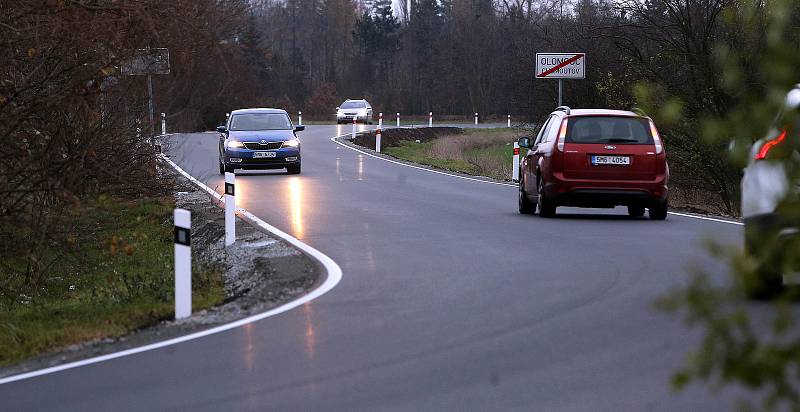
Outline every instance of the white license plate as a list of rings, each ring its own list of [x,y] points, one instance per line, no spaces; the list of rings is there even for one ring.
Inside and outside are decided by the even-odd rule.
[[[593,165],[630,165],[630,157],[626,156],[592,156],[591,161]]]
[[[254,154],[254,158],[275,158],[276,156],[276,152],[255,152]]]

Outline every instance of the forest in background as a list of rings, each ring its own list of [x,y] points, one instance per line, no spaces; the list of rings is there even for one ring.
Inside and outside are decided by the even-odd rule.
[[[378,111],[416,115],[430,111],[444,115],[510,115],[533,125],[554,108],[557,94],[556,81],[533,79],[536,52],[580,51],[587,53],[587,79],[565,81],[565,103],[574,107],[642,108],[657,120],[668,151],[673,187],[736,216],[740,166],[729,162],[726,141],[702,139],[702,118],[722,116],[742,98],[738,90],[722,87],[734,77],[754,96],[765,87],[755,68],[761,63],[767,39],[767,16],[779,12],[788,22],[786,53],[795,53],[800,42],[800,4],[776,10],[771,2],[754,0],[563,0],[416,0],[410,10],[393,10],[387,0],[125,0],[0,0],[0,137],[0,249],[3,259],[0,297],[13,298],[8,281],[34,290],[57,259],[42,260],[46,250],[74,238],[69,217],[91,200],[104,196],[131,198],[152,196],[165,190],[155,167],[155,150],[146,132],[146,78],[121,74],[122,65],[140,48],[169,48],[171,73],[154,77],[155,112],[166,112],[169,131],[210,130],[225,118],[225,113],[240,107],[275,106],[312,117],[332,118],[334,108],[345,98],[367,97]],[[737,51],[739,70],[728,70],[718,62],[730,50]]]

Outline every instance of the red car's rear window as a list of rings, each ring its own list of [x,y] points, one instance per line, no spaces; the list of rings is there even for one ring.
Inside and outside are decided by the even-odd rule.
[[[569,118],[567,128],[566,143],[590,144],[600,143],[631,144],[654,144],[653,138],[650,133],[648,120],[643,118],[629,117],[599,116],[579,116]]]

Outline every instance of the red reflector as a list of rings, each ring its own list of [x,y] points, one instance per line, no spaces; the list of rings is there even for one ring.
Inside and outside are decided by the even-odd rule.
[[[786,136],[786,129],[784,129],[779,136],[774,139],[768,141],[762,146],[758,152],[755,157],[756,160],[761,160],[765,159],[768,153],[772,148],[780,143],[785,140]]]
[[[520,149],[518,148],[514,148],[514,150],[513,154],[515,155],[519,155],[520,153]]]

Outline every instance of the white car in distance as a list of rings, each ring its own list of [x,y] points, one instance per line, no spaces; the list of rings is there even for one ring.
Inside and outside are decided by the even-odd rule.
[[[336,120],[337,118],[337,124],[348,123],[352,123],[353,121],[371,124],[373,123],[373,110],[370,104],[366,100],[362,99],[356,100],[348,99],[341,104],[341,106],[337,107]]]

